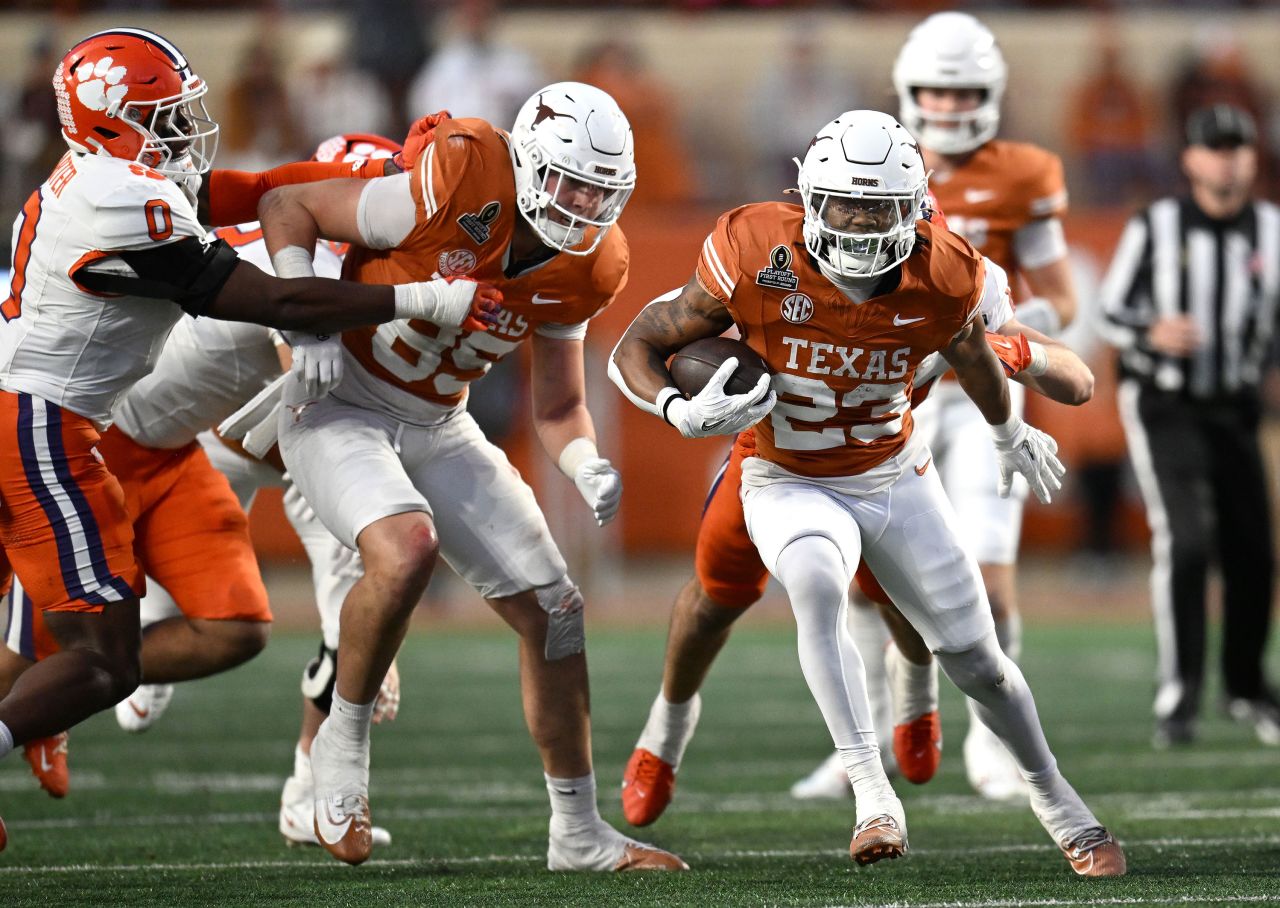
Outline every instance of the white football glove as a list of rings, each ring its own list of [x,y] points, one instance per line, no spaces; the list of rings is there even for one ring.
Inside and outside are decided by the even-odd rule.
[[[293,350],[291,371],[301,379],[305,393],[309,399],[320,399],[341,383],[343,376],[343,354],[340,335],[316,335],[287,331],[283,334]]]
[[[423,319],[444,327],[473,331],[484,331],[497,322],[501,312],[502,293],[489,283],[479,283],[472,279],[451,277],[394,286],[395,319]]]
[[[597,457],[583,461],[577,468],[573,480],[576,487],[592,511],[598,526],[604,526],[616,516],[620,506],[623,486],[620,474],[607,459]]]
[[[1015,474],[1022,474],[1041,503],[1050,503],[1053,492],[1061,489],[1065,468],[1056,455],[1058,445],[1051,436],[1029,425],[1017,416],[1011,416],[1006,423],[992,427],[1001,478],[999,489],[1001,497],[1009,497]]]
[[[709,437],[715,435],[735,435],[760,421],[770,412],[776,403],[776,394],[769,387],[771,377],[767,374],[762,375],[754,388],[749,392],[742,394],[725,394],[724,386],[738,366],[737,357],[726,359],[700,392],[688,400],[678,396],[671,399],[664,412],[664,418],[687,438]]]

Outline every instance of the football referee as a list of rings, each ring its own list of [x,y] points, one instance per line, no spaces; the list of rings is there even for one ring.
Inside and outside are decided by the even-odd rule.
[[[1255,124],[1247,112],[1223,103],[1191,113],[1180,163],[1191,187],[1188,195],[1160,199],[1130,219],[1102,287],[1102,334],[1121,351],[1120,411],[1152,534],[1151,590],[1158,652],[1155,745],[1161,747],[1192,742],[1205,674],[1206,598],[1209,567],[1217,561],[1223,585],[1223,634],[1221,660],[1226,709],[1233,718],[1251,724],[1262,742],[1280,746],[1280,703],[1264,679],[1263,664],[1271,617],[1274,564],[1268,489],[1259,445],[1260,381],[1268,361],[1280,298],[1280,207],[1251,197],[1257,165]]]

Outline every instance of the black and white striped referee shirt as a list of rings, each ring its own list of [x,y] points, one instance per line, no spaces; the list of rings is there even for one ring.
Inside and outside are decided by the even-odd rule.
[[[1253,200],[1233,220],[1210,220],[1190,198],[1164,198],[1132,217],[1122,237],[1101,290],[1101,334],[1121,351],[1121,375],[1160,389],[1198,398],[1233,396],[1257,388],[1267,359],[1280,301],[1280,207],[1265,201]],[[1147,329],[1159,317],[1183,314],[1193,317],[1205,342],[1189,359],[1160,355],[1147,342]]]

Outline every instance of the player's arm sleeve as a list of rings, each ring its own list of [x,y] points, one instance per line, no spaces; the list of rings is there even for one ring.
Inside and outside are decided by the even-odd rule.
[[[411,189],[411,172],[369,181],[360,195],[357,211],[357,227],[364,246],[373,249],[391,249],[401,244],[414,228],[417,218],[415,203]]]
[[[1062,221],[1056,215],[1031,221],[1014,232],[1013,239],[1013,249],[1015,258],[1021,268],[1032,270],[1058,262],[1067,256],[1068,252]]]
[[[82,267],[72,275],[78,284],[92,292],[103,295],[126,295],[173,301],[192,315],[202,315],[241,261],[233,249],[221,239],[207,244],[198,238],[189,236],[175,241],[139,249],[115,251],[112,255],[113,263],[93,263]]]
[[[338,178],[370,178],[382,176],[387,168],[386,159],[379,158],[360,162],[333,161],[329,162],[309,161],[286,164],[266,171],[256,172],[216,169],[211,171],[206,182],[208,189],[206,211],[208,223],[213,226],[228,226],[256,220],[258,201],[270,190],[280,186]]]
[[[996,331],[1013,316],[1013,308],[1007,272],[1000,266],[988,258],[984,258],[984,270],[982,294],[978,308],[987,331]]]
[[[1145,344],[1147,329],[1153,320],[1154,312],[1152,302],[1151,237],[1147,211],[1130,219],[1123,233],[1107,273],[1099,289],[1101,317],[1098,322],[1099,333],[1112,345],[1122,350]]]

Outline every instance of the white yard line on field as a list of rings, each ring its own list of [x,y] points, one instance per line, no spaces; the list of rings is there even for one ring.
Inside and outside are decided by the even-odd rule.
[[[0,866],[0,876],[48,873],[82,873],[168,871],[196,871],[299,868],[309,873],[320,867],[337,867],[345,869],[345,865],[324,858],[318,849],[313,852],[318,860],[279,860],[228,862],[166,862],[104,865],[90,864]],[[434,857],[371,860],[364,866],[387,868],[430,865],[456,866],[537,863],[545,860],[542,854],[492,854],[480,856]],[[1280,835],[1264,836],[1199,838],[1181,837],[1124,841],[1126,849],[1207,848],[1254,846],[1274,847],[1280,844]],[[687,857],[695,862],[806,858],[841,858],[847,855],[847,849],[737,850],[687,853]],[[973,908],[1019,904],[1129,904],[1129,899],[1112,901],[1018,902],[983,901],[936,903],[940,906],[957,905]],[[912,854],[922,856],[949,856],[990,855],[994,850],[991,846],[968,848],[913,849]],[[1044,852],[1051,855],[1053,847],[1047,842],[1004,844],[998,846],[999,852]],[[188,817],[186,822],[196,822],[206,818]]]

